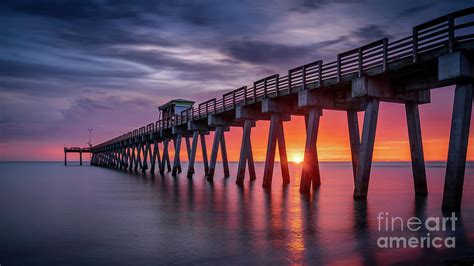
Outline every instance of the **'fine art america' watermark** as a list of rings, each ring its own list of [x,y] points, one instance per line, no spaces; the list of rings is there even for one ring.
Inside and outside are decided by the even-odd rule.
[[[377,216],[378,224],[378,231],[382,233],[385,232],[391,236],[381,236],[377,238],[377,246],[380,248],[455,248],[456,240],[454,236],[447,236],[443,237],[437,236],[433,236],[432,233],[439,232],[454,232],[456,229],[456,222],[458,219],[454,212],[448,217],[428,217],[423,220],[417,217],[411,217],[405,220],[401,217],[394,216],[390,216],[388,212],[379,212]],[[392,236],[395,232],[419,232],[419,236]],[[420,232],[427,232],[421,234]]]

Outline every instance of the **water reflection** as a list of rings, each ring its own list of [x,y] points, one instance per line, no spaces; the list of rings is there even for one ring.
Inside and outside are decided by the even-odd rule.
[[[227,253],[234,253],[237,249],[240,253],[255,254],[276,253],[271,258],[255,257],[249,260],[263,261],[272,260],[283,263],[298,264],[310,262],[320,264],[336,264],[345,263],[365,265],[385,264],[386,260],[392,260],[397,263],[402,262],[434,260],[442,261],[444,257],[450,258],[446,253],[459,257],[463,257],[463,252],[431,249],[415,249],[381,250],[377,245],[377,237],[385,235],[378,230],[377,213],[382,210],[407,219],[412,216],[425,220],[429,211],[432,216],[438,214],[438,206],[434,205],[428,210],[428,198],[411,195],[407,191],[407,187],[411,186],[410,182],[400,183],[384,179],[372,186],[391,187],[390,195],[403,194],[403,201],[408,202],[412,198],[412,204],[399,205],[387,202],[385,196],[365,201],[353,201],[351,197],[353,186],[349,167],[335,167],[331,165],[325,170],[334,176],[323,181],[324,185],[310,195],[298,194],[298,182],[293,181],[290,186],[284,186],[279,178],[274,178],[273,188],[268,190],[260,189],[258,182],[249,182],[242,186],[236,186],[231,178],[217,179],[213,182],[207,182],[202,178],[186,179],[180,176],[174,178],[168,176],[162,177],[157,185],[165,197],[173,197],[173,208],[176,213],[184,213],[207,212],[213,220],[205,222],[199,216],[191,215],[181,218],[182,223],[196,224],[201,231],[218,231],[224,239],[238,239],[225,245]],[[456,234],[458,244],[466,249],[469,245],[461,219]],[[389,172],[386,168],[377,171],[386,171],[392,176],[402,175],[408,177],[411,169],[396,164]],[[410,233],[399,231],[386,233],[392,236],[410,236]],[[426,236],[428,232],[424,227],[415,233],[419,237]],[[440,200],[440,194],[431,195],[432,201]],[[184,199],[187,203],[187,209],[180,205]],[[372,212],[369,207],[371,204],[375,206]],[[183,195],[183,184],[187,186]],[[325,198],[320,202],[321,197]]]
[[[365,265],[438,262],[470,256],[474,225],[474,201],[468,197],[463,204],[463,215],[456,224],[456,232],[441,232],[432,235],[456,236],[457,249],[382,249],[377,246],[377,238],[385,235],[422,237],[428,233],[425,229],[415,232],[398,231],[386,233],[378,230],[377,213],[384,212],[407,219],[414,216],[424,220],[430,216],[442,216],[440,209],[443,168],[429,168],[430,193],[428,197],[414,197],[410,167],[376,167],[373,172],[367,201],[354,201],[352,197],[353,187],[352,170],[350,165],[321,164],[322,186],[309,196],[299,194],[299,165],[291,165],[292,183],[285,187],[277,176],[273,178],[272,190],[261,189],[261,179],[237,187],[234,179],[216,176],[214,182],[206,182],[203,173],[198,172],[189,180],[184,173],[176,177],[116,171],[94,167],[84,168],[87,172],[77,174],[62,170],[56,177],[49,168],[43,178],[31,178],[19,185],[14,177],[0,186],[0,195],[7,197],[27,192],[37,200],[22,199],[12,206],[2,201],[2,208],[15,210],[7,217],[0,218],[3,238],[18,245],[7,246],[0,243],[0,262],[15,260],[23,262],[24,247],[73,245],[74,252],[62,254],[65,264],[75,264],[67,258],[77,258],[86,253],[92,260],[102,258],[104,250],[99,246],[106,245],[108,254],[124,264],[150,264],[162,263],[183,264],[196,263],[239,264],[250,263],[317,264],[338,265],[342,264]],[[22,210],[34,212],[33,219],[42,223],[41,230],[32,231],[30,227],[22,225]],[[71,210],[82,210],[78,216],[58,215]],[[42,263],[51,263],[46,254],[34,258]],[[465,191],[474,188],[473,181],[466,178]],[[39,171],[35,167],[30,173],[20,173],[24,176],[37,176]],[[44,204],[45,198],[58,205],[53,208]],[[257,176],[261,176],[263,165],[257,163]],[[60,238],[48,237],[51,231],[59,232]],[[468,168],[465,174],[473,176],[472,168]],[[231,171],[235,173],[236,164],[230,164]],[[78,233],[84,227],[89,229],[84,233]],[[41,241],[32,241],[31,234]],[[87,197],[82,196],[84,190],[88,191]],[[203,169],[198,164],[195,169]]]

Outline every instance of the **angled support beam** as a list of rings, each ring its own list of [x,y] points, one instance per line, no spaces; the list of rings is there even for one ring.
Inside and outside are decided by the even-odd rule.
[[[134,167],[136,158],[135,160],[135,146],[131,145],[130,147],[131,151],[131,155],[130,159],[129,170],[130,172]]]
[[[279,126],[277,140],[278,141],[278,145],[280,160],[281,171],[283,180],[283,184],[289,184],[290,182],[290,178],[288,164],[288,159],[286,150],[286,146],[284,132],[283,124],[281,120],[280,119]]]
[[[125,145],[122,149],[123,154],[122,165],[121,169],[127,169],[128,167],[128,147],[126,146]]]
[[[303,166],[300,184],[300,192],[307,194],[311,192],[311,185],[314,189],[321,185],[320,184],[320,180],[319,163],[317,152],[317,139],[319,127],[319,123],[321,114],[321,109],[316,107],[312,107],[309,111],[308,115],[305,117],[306,129],[307,133],[306,134],[305,150],[304,157]]]
[[[244,124],[242,138],[241,147],[237,172],[236,184],[242,185],[245,177],[246,164],[249,163],[249,170],[249,174],[251,171],[251,167],[254,165],[250,165],[251,163],[253,164],[253,157],[250,163],[250,158],[252,157],[251,142],[250,138],[251,136],[251,128],[255,126],[255,121],[248,119],[243,122]],[[255,171],[254,166],[253,169],[255,176]]]
[[[140,153],[138,155],[139,160],[138,161],[140,170],[141,169],[143,168],[143,164],[142,155],[144,152],[145,148],[143,144],[144,143],[140,143]]]
[[[153,146],[153,151],[151,157],[151,163],[150,172],[154,174],[155,166],[157,163],[159,168],[161,167],[161,161],[159,149],[158,144],[158,142],[155,138]]]
[[[121,169],[121,166],[123,157],[122,150],[121,148],[117,148],[116,151],[117,160],[116,163],[116,167],[117,169]]]
[[[251,181],[256,180],[256,174],[254,161],[253,156],[253,152],[251,142],[251,138],[249,141],[249,148],[247,156],[248,156],[248,160],[249,172],[250,179]]]
[[[125,170],[127,170],[129,168],[130,164],[131,150],[129,146],[128,145],[127,143],[126,148],[126,154],[127,152],[126,161]]]
[[[181,172],[180,155],[180,151],[182,139],[182,135],[180,134],[178,134],[176,138],[175,145],[175,150],[173,163],[172,176],[174,176],[174,177],[179,173]]]
[[[459,211],[461,207],[466,160],[470,126],[470,121],[472,109],[473,93],[473,84],[458,84],[455,89],[455,93],[451,126],[449,147],[445,179],[443,198],[442,209],[446,211]]]
[[[357,170],[358,158],[359,151],[360,147],[360,137],[358,119],[357,113],[356,111],[349,110],[347,113],[348,126],[349,132],[349,136],[351,152],[353,175],[354,181],[355,179]]]
[[[170,169],[171,170],[168,147],[169,143],[169,139],[167,138],[166,137],[163,141],[163,158],[161,162],[160,173],[162,175],[164,175],[164,172],[167,167],[169,173]]]
[[[279,129],[279,115],[275,113],[271,115],[268,142],[267,147],[265,164],[264,169],[264,174],[262,187],[267,188],[271,188],[274,164],[276,149],[277,141],[277,137]]]
[[[428,191],[426,177],[425,164],[423,150],[422,138],[418,105],[419,104],[413,103],[406,103],[405,105],[407,120],[407,124],[409,136],[410,150],[411,154],[412,168],[414,182],[415,194],[418,195],[427,195]]]
[[[207,151],[206,141],[205,136],[204,134],[200,134],[201,149],[202,149],[203,162],[205,175],[207,176],[207,175],[209,171],[209,167]]]
[[[278,142],[279,148],[280,158],[282,158],[282,173],[283,183],[286,184],[289,182],[289,175],[287,159],[286,154],[286,149],[284,140],[283,127],[282,120],[279,113],[271,113],[270,126],[265,163],[264,170],[264,174],[262,187],[267,188],[271,188],[273,173],[274,165],[276,149],[277,142]]]
[[[354,194],[353,197],[356,199],[365,199],[367,196],[372,160],[375,137],[378,114],[379,104],[379,99],[371,99],[368,103],[365,113],[364,118],[364,122],[361,143],[359,154],[359,161],[357,165]]]
[[[188,153],[190,152],[187,175],[188,179],[189,177],[190,179],[195,172],[194,166],[195,162],[197,147],[199,135],[199,131],[197,130],[193,131],[192,145],[189,150],[188,148]]]
[[[207,180],[209,181],[213,181],[214,174],[216,165],[217,155],[220,142],[221,142],[223,130],[223,126],[216,126],[214,136],[213,144],[210,157],[209,168],[207,175]]]
[[[142,172],[145,172],[148,168],[148,156],[150,148],[150,142],[148,141],[147,140],[144,147],[143,158],[143,163]]]
[[[229,166],[228,162],[226,146],[225,137],[225,131],[222,131],[221,136],[220,142],[221,152],[222,161],[224,174],[224,177],[229,177],[230,175]]]
[[[153,151],[154,145],[156,141],[157,140],[150,139],[148,142],[148,153],[150,165],[149,167],[151,168],[152,164],[154,164],[154,155]],[[153,149],[151,145],[153,144]]]
[[[191,155],[191,147],[190,140],[188,135],[186,135],[185,138],[186,143],[186,147],[188,162],[189,162]]]
[[[114,155],[113,151],[110,151],[108,152],[109,156],[108,167],[112,167],[113,165]]]
[[[121,169],[122,153],[122,152],[121,148],[117,148],[116,151],[116,159],[117,157],[116,163],[116,167],[117,169]]]
[[[136,144],[137,153],[135,161],[134,171],[137,171],[139,166],[140,168],[141,166],[141,160],[140,156],[141,150],[141,144],[139,143]]]

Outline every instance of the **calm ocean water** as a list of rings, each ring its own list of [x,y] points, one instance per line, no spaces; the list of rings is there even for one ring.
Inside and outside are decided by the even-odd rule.
[[[428,164],[427,170],[429,193],[427,198],[415,198],[410,165],[402,163],[380,163],[373,166],[367,202],[353,201],[353,184],[350,163],[321,163],[322,186],[310,197],[301,196],[298,191],[300,171],[299,165],[291,164],[292,183],[286,188],[282,186],[278,166],[275,172],[272,191],[261,189],[263,164],[257,163],[257,181],[250,183],[247,178],[243,189],[237,186],[233,177],[225,179],[219,164],[213,184],[204,180],[201,163],[196,165],[197,173],[193,179],[187,179],[184,173],[176,178],[145,175],[89,166],[64,166],[60,163],[2,163],[0,165],[0,262],[1,266],[14,265],[145,265],[168,264],[290,264],[294,263],[340,265],[427,263],[441,264],[448,259],[474,258],[474,165],[469,165],[466,171],[462,212],[455,231],[431,233],[443,237],[456,236],[456,248],[404,248],[384,249],[377,247],[377,238],[387,234],[378,230],[377,213],[384,212],[407,219],[412,216],[423,218],[443,215],[440,209],[445,170],[443,164]],[[410,232],[406,230],[391,233],[398,236],[424,236],[427,232]],[[235,173],[236,164],[231,164],[231,172]]]

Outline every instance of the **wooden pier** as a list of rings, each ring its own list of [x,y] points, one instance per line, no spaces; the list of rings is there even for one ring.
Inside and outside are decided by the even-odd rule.
[[[250,136],[256,120],[270,120],[270,127],[262,187],[271,188],[276,147],[280,153],[283,183],[290,183],[283,127],[285,121],[291,120],[291,116],[304,116],[306,123],[306,139],[300,191],[305,194],[321,185],[321,180],[316,145],[320,120],[325,109],[347,111],[354,179],[354,199],[366,199],[368,190],[380,101],[397,103],[405,105],[414,180],[414,190],[417,195],[428,194],[418,105],[430,103],[430,90],[444,86],[455,85],[455,95],[442,209],[458,211],[461,204],[472,104],[474,77],[474,8],[469,8],[434,19],[414,27],[410,36],[392,42],[384,38],[339,54],[333,62],[316,61],[291,69],[284,75],[277,74],[258,80],[251,85],[242,87],[215,98],[179,111],[173,103],[166,106],[166,115],[154,122],[92,147],[92,164],[126,170],[155,171],[156,165],[161,175],[170,170],[174,176],[182,171],[180,161],[183,137],[186,145],[188,163],[187,176],[192,177],[194,170],[194,163],[199,140],[204,158],[205,172],[209,181],[214,178],[218,150],[221,150],[224,176],[230,176],[226,154],[225,133],[232,127],[243,127],[242,143],[236,179],[236,184],[243,185],[247,164],[251,181],[256,179]],[[214,130],[212,149],[208,158],[204,136]],[[361,137],[357,119],[357,112],[365,112]],[[172,167],[168,149],[171,142],[175,150]],[[157,143],[163,143],[164,148],[160,151]]]

